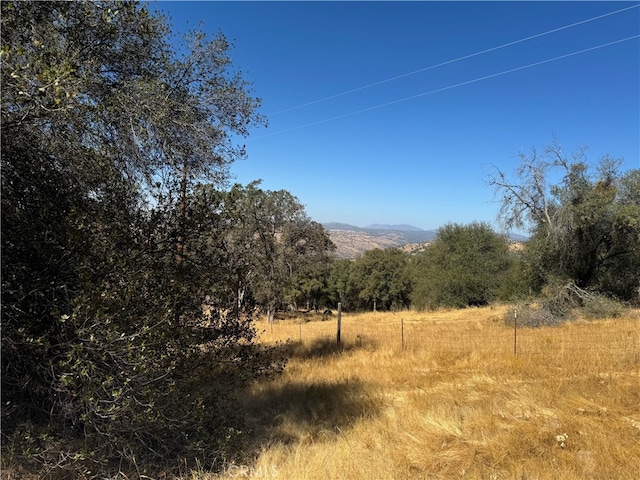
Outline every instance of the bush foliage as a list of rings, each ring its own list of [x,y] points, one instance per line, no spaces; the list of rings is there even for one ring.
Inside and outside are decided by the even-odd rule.
[[[415,258],[413,269],[414,286],[412,294],[412,304],[417,309],[454,308],[485,305],[495,300],[502,299],[515,293],[507,284],[513,280],[513,272],[517,264],[517,258],[510,253],[507,240],[493,231],[487,224],[474,223],[467,225],[449,224],[439,230],[435,242],[422,254]]]
[[[196,183],[217,184],[224,176],[228,164],[244,156],[244,151],[230,142],[231,135],[246,135],[248,126],[263,123],[256,111],[260,104],[243,78],[230,69],[229,44],[222,35],[210,39],[198,33],[188,35],[185,57],[177,59],[167,41],[168,31],[164,19],[133,2],[110,1],[104,2],[2,2],[2,335],[2,463],[54,476],[106,477],[119,472],[135,472],[139,476],[179,466],[215,465],[232,454],[244,422],[233,395],[251,380],[280,371],[283,360],[276,350],[258,346],[250,315],[236,308],[224,293],[234,270],[227,268],[233,257],[225,252],[219,214],[197,208]]]

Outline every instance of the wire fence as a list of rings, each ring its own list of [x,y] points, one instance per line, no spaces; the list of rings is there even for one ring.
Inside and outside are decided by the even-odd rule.
[[[475,320],[473,314],[453,320],[445,315],[432,314],[417,318],[409,313],[406,319],[400,314],[391,315],[369,316],[364,322],[361,315],[341,315],[339,341],[342,345],[383,348],[401,352],[432,352],[510,354],[522,356],[548,356],[552,355],[583,356],[587,353],[613,355],[627,358],[640,365],[640,320],[637,315],[628,318],[593,321],[580,321],[568,322],[560,326],[536,328],[519,326],[516,318],[512,324],[505,320],[504,314],[496,313],[487,315],[485,311]],[[303,319],[278,321],[266,326],[263,335],[265,341],[291,341],[305,343],[321,341],[338,343],[338,319],[334,316],[326,321],[307,321]]]

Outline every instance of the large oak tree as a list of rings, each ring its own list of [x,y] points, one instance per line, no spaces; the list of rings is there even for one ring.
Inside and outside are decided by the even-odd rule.
[[[607,156],[601,158],[596,165],[589,164],[584,148],[573,155],[566,155],[555,140],[541,152],[533,149],[529,155],[521,154],[521,164],[513,177],[499,170],[489,181],[494,186],[502,204],[500,217],[507,228],[527,228],[532,236],[527,245],[527,259],[533,274],[540,284],[550,281],[572,282],[581,288],[591,288],[629,300],[640,300],[640,170],[620,171],[621,161]]]
[[[3,461],[47,471],[66,470],[92,477],[111,468],[145,471],[199,461],[210,466],[232,451],[242,421],[232,397],[234,389],[255,376],[273,371],[271,359],[252,343],[256,333],[248,320],[238,315],[223,315],[227,303],[216,297],[215,255],[203,255],[190,211],[193,188],[198,182],[218,185],[230,163],[244,156],[244,147],[231,141],[264,121],[258,113],[260,102],[229,57],[230,45],[221,33],[211,38],[197,32],[189,34],[180,50],[169,44],[169,29],[165,19],[135,2],[107,1],[103,2],[2,2],[1,56],[2,68],[2,427]],[[214,304],[210,318],[202,315],[203,302]],[[197,382],[204,377],[212,379],[206,386]]]
[[[412,294],[413,306],[418,309],[447,307],[452,308],[485,305],[499,298],[513,266],[514,259],[509,252],[508,240],[494,232],[488,224],[475,222],[467,225],[448,224],[440,228],[432,245],[414,259],[413,264],[414,287]]]

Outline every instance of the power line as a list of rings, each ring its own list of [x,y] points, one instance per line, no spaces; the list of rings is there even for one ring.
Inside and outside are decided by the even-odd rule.
[[[626,11],[631,9],[640,7],[640,3],[625,8],[574,23],[521,39],[464,56],[413,71],[349,90],[282,110],[270,114],[267,116],[274,116],[283,113],[295,110],[350,94],[359,91],[383,84],[419,73],[464,60],[504,48],[510,46],[521,43],[553,33],[567,29],[606,17]]]
[[[269,133],[253,138],[257,139],[276,135],[340,119],[403,102],[451,89],[504,75],[574,56],[628,41],[635,39],[640,38],[640,35],[633,36],[599,45],[541,61],[522,66],[463,82],[407,97],[343,114],[322,120],[306,124],[293,127],[273,133]]]

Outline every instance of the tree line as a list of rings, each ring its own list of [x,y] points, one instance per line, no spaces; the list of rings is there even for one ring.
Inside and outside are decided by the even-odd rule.
[[[542,291],[546,285],[568,281],[631,301],[638,301],[640,281],[640,172],[620,173],[617,161],[606,159],[592,172],[582,156],[567,160],[556,147],[526,158],[513,179],[499,170],[492,181],[502,200],[502,218],[507,226],[530,227],[532,236],[523,252],[510,252],[507,240],[484,223],[442,226],[434,243],[423,253],[412,257],[396,249],[369,251],[356,260],[333,260],[330,237],[290,192],[262,190],[259,182],[229,186],[228,166],[247,155],[239,141],[253,126],[267,125],[251,85],[230,60],[231,43],[221,34],[188,33],[179,47],[172,45],[168,20],[135,2],[113,0],[102,2],[5,2],[1,3],[2,121],[1,128],[2,286],[2,464],[42,474],[71,474],[88,478],[134,472],[139,476],[200,465],[218,468],[236,453],[246,428],[234,396],[252,381],[280,373],[286,360],[283,348],[259,345],[253,319],[258,310],[272,320],[277,310],[342,306],[348,310],[457,307],[482,304]],[[550,184],[549,171],[562,170],[560,183]]]
[[[567,156],[555,139],[539,154],[535,148],[528,154],[522,154],[518,168],[512,175],[497,169],[488,182],[495,190],[501,205],[499,219],[505,229],[517,229],[531,233],[522,249],[512,250],[506,237],[497,233],[487,223],[449,224],[439,229],[435,241],[422,253],[410,256],[396,249],[370,251],[354,261],[341,260],[334,263],[328,282],[332,300],[352,309],[393,308],[431,309],[444,307],[453,308],[532,298],[556,290],[592,292],[603,297],[636,305],[640,303],[640,169],[621,171],[622,160],[605,155],[594,164],[588,162],[585,148]]]
[[[455,308],[486,305],[491,302],[512,300],[527,294],[528,288],[521,275],[522,261],[520,253],[510,249],[510,240],[495,232],[487,223],[474,222],[467,225],[449,223],[439,229],[435,241],[419,254],[408,254],[397,248],[369,250],[354,260],[344,259],[334,260],[326,282],[326,300],[331,306],[341,302],[343,309],[350,311]]]

